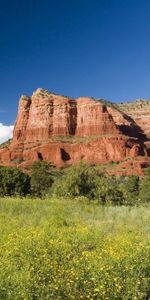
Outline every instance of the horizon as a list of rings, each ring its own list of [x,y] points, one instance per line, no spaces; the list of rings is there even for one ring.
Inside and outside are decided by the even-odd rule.
[[[12,2],[1,4],[0,17],[0,31],[1,35],[0,48],[0,79],[1,85],[0,108],[0,123],[8,127],[14,124],[17,114],[18,102],[21,94],[31,95],[33,91],[41,86],[55,93],[66,95],[70,97],[77,98],[81,96],[93,97],[96,99],[104,99],[111,102],[130,102],[140,99],[150,100],[149,78],[150,62],[150,42],[149,38],[150,30],[150,2],[147,0],[142,1],[138,0],[102,0],[98,1],[84,0],[80,1],[58,0],[55,2],[47,0],[31,0],[30,3],[22,3],[18,0]],[[3,130],[1,125],[0,136]]]

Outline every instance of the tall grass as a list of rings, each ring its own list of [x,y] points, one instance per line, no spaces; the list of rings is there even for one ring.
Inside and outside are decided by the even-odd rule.
[[[92,299],[96,300],[103,299],[149,299],[150,295],[150,207],[102,207],[92,204],[77,201],[50,199],[46,200],[20,199],[5,198],[0,200],[0,299],[20,300],[37,299],[76,299]]]

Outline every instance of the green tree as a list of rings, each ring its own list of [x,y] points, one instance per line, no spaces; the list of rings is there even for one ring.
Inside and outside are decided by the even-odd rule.
[[[34,162],[31,168],[31,191],[33,195],[41,197],[45,195],[53,184],[54,180],[58,173],[56,170],[56,169],[52,163],[49,163],[45,161],[40,160],[35,162]]]
[[[150,168],[147,168],[145,171],[145,176],[141,179],[140,190],[139,199],[140,197],[141,202],[145,202],[149,203],[150,201]]]
[[[23,173],[20,169],[13,167],[0,167],[0,194],[3,195],[7,195],[11,196],[14,195],[18,195],[16,194],[23,196],[29,193],[30,191],[30,176],[27,174]]]
[[[99,200],[100,203],[103,204],[116,204],[114,205],[122,204],[124,203],[124,199],[122,191],[119,189],[117,180],[116,179],[114,176],[107,176],[103,174],[103,176],[97,177],[97,176],[93,178],[93,182],[94,182],[93,188],[91,191],[93,198]]]
[[[4,194],[4,189],[2,181],[3,175],[3,167],[0,167],[0,196],[3,196]]]
[[[94,199],[98,200],[102,204],[108,203],[122,204],[123,200],[123,194],[118,188],[115,178],[106,176],[100,171],[98,167],[86,165],[85,163],[82,163],[77,166],[73,166],[69,168],[65,174],[54,183],[54,189],[53,187],[54,194],[58,196],[69,197],[85,196],[90,199]]]
[[[131,175],[129,176],[121,177],[120,180],[120,189],[123,193],[125,201],[125,204],[132,204],[132,205],[137,203],[138,200],[139,202],[139,195],[140,181],[139,176],[135,175]]]
[[[61,177],[55,182],[53,190],[56,195],[61,196],[65,196],[74,197],[84,195],[92,198],[92,190],[94,190],[96,176],[101,176],[100,172],[96,171],[96,169],[87,165],[84,163],[80,163],[80,164],[76,166],[72,166],[66,169],[65,174]]]

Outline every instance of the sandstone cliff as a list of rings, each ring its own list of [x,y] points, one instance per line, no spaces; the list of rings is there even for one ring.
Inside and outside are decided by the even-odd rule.
[[[147,148],[148,155],[150,156],[150,100],[139,99],[137,100],[132,102],[122,103],[117,104],[118,109],[122,111],[124,113],[128,115],[128,117],[132,119],[138,127],[145,138],[145,144]]]
[[[128,159],[136,159],[142,157],[142,161],[147,158],[147,150],[144,141],[145,137],[139,123],[137,124],[135,119],[131,118],[131,115],[127,117],[127,112],[118,110],[114,107],[107,106],[102,102],[92,98],[82,97],[75,99],[54,94],[42,89],[38,89],[31,97],[22,96],[19,103],[18,114],[14,130],[12,143],[7,147],[0,149],[0,164],[13,165],[24,167],[31,165],[34,160],[42,159],[50,161],[59,167],[77,163],[82,160],[92,164],[97,164],[122,161]]]
[[[131,102],[124,103],[120,103],[117,105],[120,110],[126,114],[135,121],[135,122],[147,137],[150,138],[150,100],[138,99],[140,100],[138,100]]]

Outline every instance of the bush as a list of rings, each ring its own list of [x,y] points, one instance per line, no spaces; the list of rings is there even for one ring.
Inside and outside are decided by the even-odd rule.
[[[47,194],[52,194],[59,197],[76,198],[80,198],[84,197],[90,200],[96,200],[101,204],[115,204],[134,205],[140,203],[145,203],[150,202],[150,169],[146,169],[145,176],[141,179],[137,176],[123,176],[119,177],[111,176],[107,176],[102,173],[99,166],[90,166],[84,163],[80,163],[79,165],[69,167],[63,170],[63,172],[55,168],[56,167],[52,164],[42,160],[34,162],[31,168],[31,176],[23,173],[20,169],[12,167],[0,167],[0,196],[11,195],[19,195],[24,196],[31,193],[34,196],[43,197]]]
[[[141,202],[144,202],[149,203],[150,201],[150,168],[148,168],[147,170],[146,168],[145,175],[141,181],[140,186],[140,195],[139,195]]]
[[[31,169],[31,191],[34,196],[42,197],[43,196],[46,194],[52,185],[55,177],[58,173],[55,168],[54,165],[45,161],[41,161],[35,161],[32,166]]]
[[[64,197],[70,197],[72,198],[80,196],[84,196],[90,199],[95,199],[99,200],[99,202],[103,204],[108,203],[123,204],[123,193],[118,189],[117,184],[115,177],[108,177],[103,174],[97,167],[93,166],[89,166],[84,163],[82,163],[77,166],[73,166],[69,168],[65,174],[54,183],[53,190],[54,195]]]
[[[139,202],[139,195],[140,181],[139,176],[133,175],[129,176],[121,177],[118,181],[119,187],[123,194],[124,198],[125,205],[126,204],[131,205]]]
[[[98,178],[103,175],[102,174],[96,171],[96,169],[87,165],[83,163],[82,163],[77,166],[72,166],[66,170],[65,174],[57,180],[54,184],[53,188],[53,192],[55,195],[69,197],[87,196],[91,198],[93,197],[92,192],[94,189],[96,182],[98,176]]]
[[[93,199],[97,199],[101,204],[116,204],[114,205],[122,204],[124,203],[124,199],[122,191],[119,188],[118,183],[115,176],[107,176],[103,174],[103,176],[93,178],[94,184],[92,191],[91,189],[91,194]]]
[[[5,195],[10,195],[8,196],[17,195],[24,196],[30,193],[30,178],[28,174],[23,173],[20,169],[12,167],[0,167],[0,195],[4,196]]]

